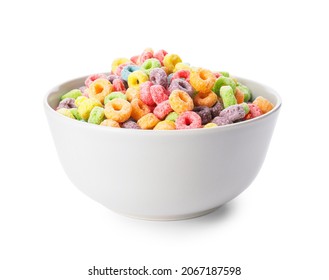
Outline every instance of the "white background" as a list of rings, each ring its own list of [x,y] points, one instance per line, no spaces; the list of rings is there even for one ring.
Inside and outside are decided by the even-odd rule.
[[[0,279],[95,279],[86,273],[91,266],[124,268],[142,266],[178,269],[183,266],[242,266],[242,277],[222,277],[229,279],[328,279],[329,238],[328,221],[329,206],[328,161],[328,119],[329,113],[328,92],[329,56],[328,31],[329,21],[325,1],[145,1],[67,1],[63,2],[27,1],[2,1],[0,5],[1,53],[0,115],[1,129],[0,250]],[[60,166],[43,110],[42,101],[48,89],[63,81],[91,73],[109,71],[113,59],[122,56],[130,56],[141,53],[146,47],[161,48],[180,55],[185,61],[212,69],[223,70],[270,85],[282,95],[283,105],[266,160],[258,177],[246,191],[227,205],[209,215],[191,220],[172,222],[150,222],[123,217],[108,210],[80,193],[67,178]],[[160,279],[180,279],[184,277],[173,276]],[[213,279],[209,275],[192,279]],[[121,277],[121,279],[140,279],[137,277]]]

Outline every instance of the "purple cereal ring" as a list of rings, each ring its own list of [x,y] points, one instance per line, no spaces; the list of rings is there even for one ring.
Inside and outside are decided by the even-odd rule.
[[[230,122],[234,122],[241,119],[245,117],[245,111],[242,105],[240,104],[235,104],[237,105],[232,105],[228,107],[221,111],[219,116],[227,118]]]
[[[212,118],[214,118],[218,116],[219,116],[220,112],[223,110],[223,106],[220,102],[216,102],[214,106],[210,108],[211,114],[212,114]]]
[[[117,75],[113,74],[109,74],[111,75],[107,76],[107,78],[112,84],[114,80],[117,79],[121,79],[121,77]]]
[[[150,71],[149,78],[152,83],[155,84],[163,86],[165,88],[169,87],[168,86],[168,81],[166,73],[162,68],[154,68],[154,69]]]
[[[75,101],[75,99],[73,98],[66,98],[62,100],[57,107],[56,110],[63,108],[69,109],[74,108],[76,108]]]
[[[218,116],[214,118],[211,122],[216,124],[217,126],[221,126],[233,123],[228,119],[229,118],[223,117]]]
[[[193,96],[194,90],[190,84],[186,81],[182,79],[172,79],[170,85],[168,89],[171,93],[174,90],[180,90],[184,91],[190,95],[192,98]]]
[[[127,120],[127,121],[121,124],[122,129],[123,128],[134,129],[140,129],[140,127],[135,121],[131,120]]]
[[[205,106],[197,106],[199,107],[194,107],[193,111],[197,113],[200,116],[202,121],[202,125],[206,124],[212,121],[212,116],[210,108],[209,108]]]

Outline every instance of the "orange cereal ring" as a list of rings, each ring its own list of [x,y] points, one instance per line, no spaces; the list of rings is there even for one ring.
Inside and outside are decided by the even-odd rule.
[[[215,83],[216,79],[215,75],[210,71],[205,69],[199,68],[200,69],[196,69],[196,71],[191,71],[190,76],[190,83],[195,90],[199,92],[205,93],[211,91]]]
[[[194,100],[194,104],[197,106],[205,106],[210,108],[211,107],[218,101],[218,97],[217,96],[213,91],[210,91],[206,93],[200,92],[199,93],[195,95]]]
[[[189,94],[184,91],[180,90],[173,90],[170,95],[169,97],[169,101],[170,105],[175,112],[179,114],[184,112],[187,111],[193,110],[194,106],[192,98],[189,95]]]
[[[142,129],[152,129],[161,121],[152,113],[148,113],[138,120],[137,123],[140,127]]]
[[[140,92],[139,90],[135,88],[129,87],[126,91],[125,93],[128,101],[130,102],[134,99],[136,98],[140,98]]]
[[[120,127],[119,123],[111,119],[107,119],[103,120],[100,124],[100,125],[105,126],[117,128],[121,128]]]
[[[244,102],[244,94],[237,86],[235,92],[235,97],[237,101],[237,104],[240,104]]]
[[[103,104],[104,104],[104,100],[106,96],[112,92],[113,88],[112,84],[106,79],[102,78],[99,78],[90,84],[88,92],[89,94],[89,98],[96,99],[102,103]]]
[[[261,96],[258,96],[253,102],[253,104],[257,105],[262,112],[264,114],[272,110],[274,106],[274,105],[265,98]]]
[[[163,120],[165,121],[160,121],[154,128],[154,130],[175,130],[176,128],[176,126],[174,122],[169,120]]]
[[[151,112],[151,111],[148,106],[139,99],[136,98],[131,101],[132,112],[131,113],[131,117],[137,121],[145,115]]]
[[[116,98],[106,103],[104,112],[107,119],[110,119],[119,122],[119,123],[124,122],[130,118],[132,110],[132,108],[131,104],[127,101],[121,98]]]

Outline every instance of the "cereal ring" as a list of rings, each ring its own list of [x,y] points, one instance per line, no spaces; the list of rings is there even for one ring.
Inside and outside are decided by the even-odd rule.
[[[174,122],[167,120],[163,120],[165,121],[160,121],[154,128],[154,130],[175,130],[176,128],[176,126]]]
[[[195,112],[201,117],[202,123],[204,125],[208,123],[212,120],[212,116],[211,111],[208,107],[204,106],[199,106],[197,107],[196,107],[192,110]]]
[[[114,92],[113,92],[106,96],[104,100],[104,105],[110,101],[116,98],[121,98],[125,100],[127,100],[127,97],[124,93],[120,92],[116,92],[118,91]]]
[[[69,109],[72,114],[73,115],[75,119],[79,120],[83,120],[82,119],[79,113],[78,114],[78,109],[76,108],[73,108]]]
[[[225,76],[220,76],[216,81],[212,89],[212,91],[216,93],[219,97],[220,92],[220,88],[223,86],[232,86],[230,87],[234,90],[232,91],[235,92],[236,86],[236,84],[233,79]]]
[[[166,100],[168,100],[169,93],[163,86],[159,85],[152,85],[150,88],[150,93],[152,98],[155,103],[155,104],[159,104]]]
[[[244,102],[245,95],[244,94],[239,87],[236,87],[235,94],[234,94],[238,105],[239,104],[240,104]]]
[[[139,70],[136,71],[132,73],[128,76],[128,86],[131,87],[138,89],[139,89],[141,84],[147,81],[148,81],[148,76],[143,71]]]
[[[179,115],[175,122],[176,126],[176,129],[188,129],[201,128],[202,126],[202,121],[200,116],[196,113],[192,111],[186,111]]]
[[[124,67],[123,68],[121,72],[121,78],[126,81],[128,80],[128,76],[135,71],[136,71],[140,69],[140,67],[136,65],[127,65]]]
[[[98,125],[103,121],[105,116],[104,112],[104,108],[96,106],[91,111],[88,119],[88,123],[96,124]]]
[[[218,101],[218,97],[217,96],[214,92],[210,91],[206,93],[200,92],[198,92],[195,96],[193,100],[194,100],[194,104],[197,106],[204,106],[211,107]]]
[[[193,97],[194,93],[194,90],[190,84],[186,81],[182,79],[174,79],[173,81],[172,79],[170,85],[168,89],[171,93],[174,90],[179,90],[184,91],[189,94],[189,96]]]
[[[107,78],[113,85],[113,81],[116,79],[121,79],[121,77],[117,75],[113,74],[111,74],[107,76]]]
[[[127,121],[121,124],[122,129],[123,128],[130,129],[141,129],[139,125],[134,121],[131,120],[127,120]]]
[[[116,128],[120,128],[120,127],[119,123],[111,119],[107,119],[103,120],[100,124],[100,125],[105,126]]]
[[[168,100],[166,100],[156,106],[153,112],[156,116],[158,119],[163,120],[167,115],[173,111]]]
[[[151,86],[153,86],[152,82],[148,81],[143,83],[140,86],[140,99],[147,105],[151,106],[155,106],[156,105],[153,99],[152,98],[150,90]]]
[[[149,74],[149,78],[152,83],[155,84],[163,86],[165,88],[167,88],[168,84],[168,81],[166,73],[162,68],[155,68],[151,70]]]
[[[142,54],[139,57],[138,64],[141,65],[148,59],[154,58],[153,57],[153,50],[151,49],[147,49],[145,50],[144,50]]]
[[[203,128],[212,128],[217,127],[217,124],[213,123],[211,123],[211,122],[203,126]]]
[[[105,114],[106,118],[114,120],[120,123],[124,122],[130,118],[132,110],[132,106],[129,102],[125,100],[120,98],[116,98],[106,103],[105,108]]]
[[[169,54],[164,50],[160,50],[154,53],[154,58],[158,59],[160,62],[162,66],[163,64],[163,60],[165,56],[165,55]]]
[[[215,83],[216,79],[214,75],[211,71],[204,69],[199,68],[198,71],[191,71],[190,76],[190,83],[193,88],[197,91],[202,93],[206,93],[210,91],[213,87]]]
[[[253,104],[257,105],[262,112],[264,114],[272,110],[274,106],[272,103],[265,98],[261,96],[258,96],[253,102]]]
[[[89,117],[90,113],[94,107],[99,106],[97,107],[102,107],[102,105],[100,101],[96,99],[90,99],[86,98],[88,99],[84,100],[79,104],[78,109],[78,113],[79,113],[83,120],[87,121]]]
[[[96,80],[100,78],[105,79],[107,79],[107,76],[106,75],[102,73],[97,73],[99,74],[93,74],[87,77],[87,79],[85,81],[85,86],[89,88],[90,84]]]
[[[169,101],[170,105],[175,112],[179,114],[184,112],[192,110],[194,107],[193,101],[189,94],[184,91],[180,90],[173,90],[170,95],[169,97]]]
[[[120,79],[114,79],[112,84],[113,86],[113,91],[119,91],[124,92],[126,91],[126,87],[124,81]]]
[[[131,115],[131,116],[133,119],[137,121],[142,117],[147,114],[151,112],[151,111],[148,106],[139,99],[136,98],[131,101],[132,110]]]
[[[137,121],[137,123],[141,128],[142,129],[153,129],[157,124],[160,120],[152,113],[148,113]]]
[[[246,120],[254,118],[259,116],[262,115],[262,112],[259,107],[255,104],[247,104],[249,108],[249,113],[246,114],[245,118]]]
[[[63,99],[70,98],[75,99],[82,95],[82,94],[81,90],[77,89],[74,89],[61,96],[60,100],[65,100]]]
[[[60,102],[56,109],[57,110],[61,108],[71,109],[72,108],[76,108],[77,106],[75,104],[75,99],[73,98],[66,98],[61,101]]]
[[[135,98],[140,98],[140,91],[134,88],[129,87],[126,92],[126,94],[125,92],[128,101],[130,102]]]
[[[240,104],[244,109],[246,116],[250,111],[250,109],[247,103],[244,102]]]
[[[55,111],[59,113],[62,115],[70,118],[75,119],[74,115],[73,115],[69,109],[65,108],[61,108]]]
[[[75,106],[78,107],[79,107],[79,106],[83,101],[89,99],[85,96],[79,96],[75,101]]]
[[[89,97],[95,99],[99,100],[102,103],[104,103],[104,98],[109,94],[112,92],[113,87],[112,85],[107,79],[99,78],[90,84],[89,89]]]
[[[220,112],[223,110],[223,106],[221,102],[218,101],[214,106],[210,108],[212,116],[212,118],[214,118],[218,116],[219,116]]]
[[[115,73],[119,65],[125,64],[131,62],[129,59],[125,58],[119,58],[115,59],[112,63],[112,65],[111,69],[113,73]]]
[[[217,126],[221,126],[233,123],[228,119],[229,118],[223,117],[218,116],[216,117],[212,120],[212,123],[216,124]]]
[[[179,114],[176,113],[176,112],[173,112],[169,113],[165,119],[166,120],[172,121],[175,122],[179,115]]]
[[[244,95],[244,102],[248,102],[251,99],[252,95],[252,94],[249,88],[246,86],[239,83],[238,82],[238,87],[237,85],[236,90],[239,89]]]
[[[220,91],[220,97],[221,97],[223,102],[224,108],[226,108],[233,105],[237,104],[237,101],[235,97],[233,92],[234,92],[231,86],[221,86]]]
[[[228,107],[221,111],[219,117],[223,117],[227,119],[231,122],[234,122],[244,118],[246,114],[245,115],[245,111],[242,105],[238,104],[236,104]]]
[[[173,72],[175,67],[177,63],[182,62],[182,60],[178,55],[174,54],[166,54],[163,60],[163,65],[168,69],[169,73],[171,73]]]
[[[132,57],[131,56],[130,61],[131,61],[135,64],[137,65],[139,60],[139,55],[136,55]]]
[[[188,83],[190,79],[190,71],[188,70],[183,69],[178,71],[174,73],[173,74],[172,79],[183,79],[187,81]]]
[[[141,66],[141,70],[143,70],[148,76],[152,70],[156,68],[161,68],[161,64],[160,61],[154,58],[150,58],[150,59],[145,60]]]
[[[114,73],[114,74],[120,76],[121,78],[121,73],[122,71],[126,66],[133,65],[132,62],[129,62],[122,64],[117,67]]]
[[[182,70],[189,70],[190,72],[191,68],[190,65],[187,63],[180,62],[176,64],[174,68],[174,71],[172,72],[176,72]]]

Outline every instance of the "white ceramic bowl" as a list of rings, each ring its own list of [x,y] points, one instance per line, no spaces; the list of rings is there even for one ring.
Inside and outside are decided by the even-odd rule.
[[[241,83],[245,84],[252,90],[254,98],[260,95],[270,100],[275,106],[271,112],[255,119],[215,128],[173,131],[117,129],[80,122],[61,115],[54,111],[62,94],[83,84],[86,76],[62,84],[52,89],[44,99],[45,110],[60,160],[68,177],[86,195],[115,212],[134,217],[158,220],[174,220],[195,217],[212,211],[234,198],[247,188],[258,174],[265,158],[281,105],[281,99],[273,89],[254,81],[238,78]]]

